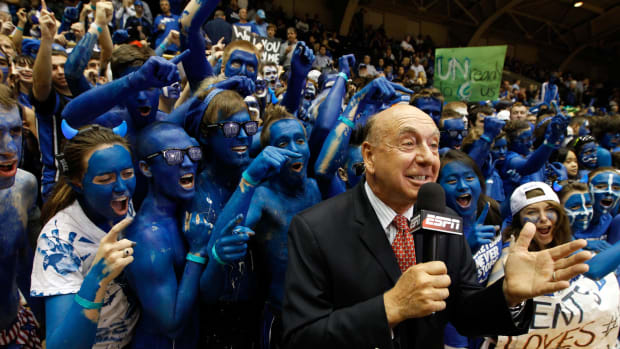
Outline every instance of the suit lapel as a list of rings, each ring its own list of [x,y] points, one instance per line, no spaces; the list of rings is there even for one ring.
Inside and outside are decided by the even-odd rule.
[[[361,181],[354,189],[354,210],[355,218],[362,227],[358,232],[363,243],[387,273],[393,283],[396,283],[401,274],[397,261],[391,246],[387,238],[384,230],[381,226],[376,214],[367,197],[364,188],[364,181]],[[416,247],[416,254],[418,249]]]

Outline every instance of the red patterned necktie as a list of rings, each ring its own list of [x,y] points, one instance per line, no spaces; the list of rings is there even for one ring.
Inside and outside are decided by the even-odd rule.
[[[393,221],[394,225],[397,227],[398,231],[392,244],[392,248],[396,256],[400,268],[403,273],[412,265],[416,264],[415,248],[413,235],[409,233],[409,220],[405,217],[401,215],[396,215]]]

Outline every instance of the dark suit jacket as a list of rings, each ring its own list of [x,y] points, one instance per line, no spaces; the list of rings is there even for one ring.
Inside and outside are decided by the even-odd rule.
[[[288,242],[289,260],[286,278],[283,311],[284,342],[286,348],[443,348],[443,329],[450,320],[463,335],[502,334],[510,335],[526,333],[529,321],[524,321],[522,328],[517,328],[508,310],[502,290],[502,280],[483,290],[477,283],[475,265],[465,238],[457,235],[441,235],[438,241],[438,259],[445,262],[451,281],[446,310],[424,318],[407,320],[394,328],[394,341],[387,323],[382,294],[393,287],[401,273],[389,242],[366,195],[362,181],[358,186],[338,196],[323,202],[295,216],[291,222]],[[419,234],[415,236],[416,256],[422,256],[423,236]],[[527,303],[524,315],[531,319],[531,302]]]

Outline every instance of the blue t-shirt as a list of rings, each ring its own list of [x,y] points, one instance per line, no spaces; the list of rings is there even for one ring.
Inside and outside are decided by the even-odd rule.
[[[155,40],[156,46],[159,46],[161,43],[167,36],[171,30],[175,30],[180,31],[180,25],[179,21],[180,17],[177,15],[171,14],[170,16],[166,16],[160,13],[155,19],[154,30],[158,33]],[[180,49],[174,44],[169,44],[166,51],[177,51]],[[164,24],[166,28],[162,31],[160,31],[159,26],[160,24]]]
[[[43,198],[45,200],[50,193],[53,186],[59,177],[55,161],[55,157],[62,149],[64,145],[65,139],[61,129],[61,123],[62,119],[61,114],[64,107],[72,98],[58,93],[52,88],[47,99],[41,102],[35,99],[31,93],[30,97],[30,101],[35,110],[39,139],[39,144],[42,160],[43,168],[41,181]]]

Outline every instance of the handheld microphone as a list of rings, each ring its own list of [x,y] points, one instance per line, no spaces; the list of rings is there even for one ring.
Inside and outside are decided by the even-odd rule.
[[[416,206],[416,210],[411,221],[411,233],[415,233],[419,232],[424,234],[423,262],[433,261],[437,259],[437,254],[438,234],[442,233],[458,235],[462,235],[462,218],[451,214],[446,214],[445,194],[443,188],[438,183],[430,182],[422,185],[419,190]]]

